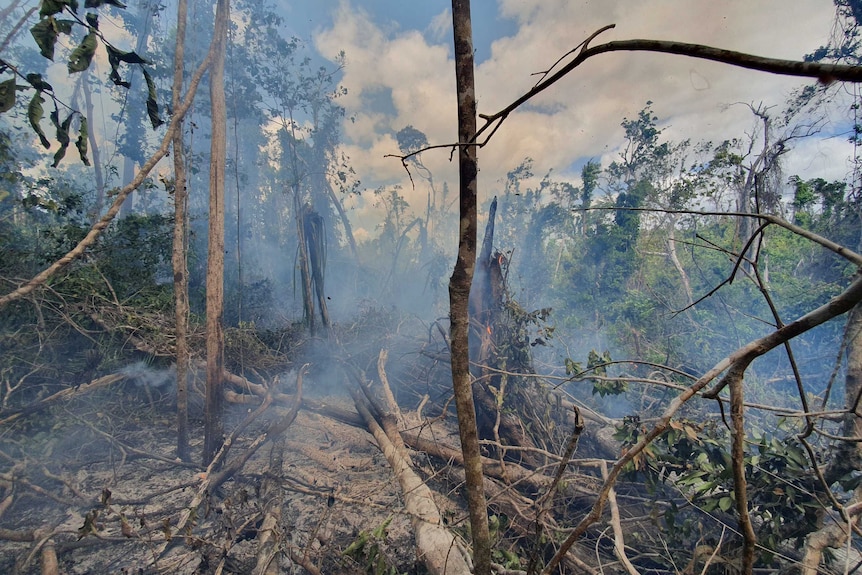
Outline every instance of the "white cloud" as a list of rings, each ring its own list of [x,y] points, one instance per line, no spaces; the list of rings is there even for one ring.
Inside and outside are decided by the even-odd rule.
[[[619,125],[624,117],[634,117],[649,99],[669,138],[718,141],[743,135],[752,125],[752,116],[744,106],[726,106],[735,102],[775,105],[777,111],[800,80],[736,69],[720,64],[661,54],[614,53],[596,56],[524,108],[511,115],[488,146],[480,151],[480,192],[489,193],[526,157],[533,157],[538,177],[553,168],[557,174],[587,158],[612,159],[623,134]],[[749,1],[673,0],[591,2],[499,0],[500,14],[517,22],[517,33],[494,41],[490,56],[476,71],[479,113],[491,114],[512,101],[536,82],[535,73],[548,68],[555,60],[604,24],[615,23],[618,27],[599,36],[593,43],[639,37],[697,42],[774,57],[798,59],[824,42],[831,25],[833,6],[823,0],[769,0]],[[440,41],[451,16],[444,11],[425,27],[432,42],[416,30],[401,30],[386,22],[373,21],[368,13],[345,1],[334,12],[332,26],[317,33],[314,44],[323,55],[345,50],[348,62],[343,81],[349,92],[342,102],[356,122],[345,121],[346,148],[362,180],[370,186],[401,181],[410,205],[421,206],[422,186],[413,191],[399,162],[381,156],[399,151],[392,134],[409,124],[424,132],[431,144],[452,142],[456,134],[454,72],[451,46]],[[805,156],[831,158],[834,163],[821,166],[824,172],[846,171],[844,147],[836,142],[804,142],[804,151],[790,157],[796,166]],[[423,159],[441,184],[445,179],[454,189],[456,173],[446,150],[424,153]],[[486,22],[476,21],[474,31]]]
[[[829,181],[838,180],[844,180],[853,171],[853,166],[849,159],[853,147],[844,136],[824,139],[812,138],[801,141],[785,158],[784,171],[786,175],[799,175],[804,179],[820,177]]]

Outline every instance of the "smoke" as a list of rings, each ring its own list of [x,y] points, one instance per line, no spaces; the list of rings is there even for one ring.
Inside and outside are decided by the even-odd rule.
[[[140,387],[156,388],[161,390],[176,383],[176,371],[175,366],[163,369],[159,369],[153,368],[143,361],[138,361],[119,370],[130,382]]]

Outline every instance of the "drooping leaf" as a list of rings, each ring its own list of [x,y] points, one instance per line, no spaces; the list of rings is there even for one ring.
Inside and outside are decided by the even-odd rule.
[[[130,88],[130,82],[123,81],[118,71],[118,68],[121,61],[120,52],[112,47],[113,46],[107,45],[109,63],[111,67],[111,71],[109,77],[114,84],[126,88]]]
[[[16,100],[16,81],[14,77],[1,83],[0,84],[0,113],[4,113],[13,108]]]
[[[117,0],[85,0],[85,8],[97,8],[103,5],[110,5],[115,6],[119,8],[126,8],[127,6],[121,2]]]
[[[98,30],[99,28],[99,15],[94,12],[87,12],[87,25]]]
[[[46,58],[53,61],[54,51],[54,47],[57,37],[57,31],[54,18],[49,16],[36,24],[29,30],[39,48],[41,55]]]
[[[70,142],[69,129],[72,120],[76,112],[73,112],[60,124],[55,123],[57,128],[56,137],[61,147],[55,152],[53,165],[51,166],[56,168],[65,155]],[[52,114],[52,119],[55,119],[57,115],[56,112]]]
[[[68,69],[69,73],[81,72],[88,69],[98,45],[96,33],[91,30],[79,45],[73,50],[68,63]]]
[[[44,100],[41,96],[41,92],[36,91],[28,106],[28,119],[31,125],[38,136],[43,147],[50,148],[51,145],[40,126],[40,121],[44,115],[44,111],[42,107],[42,103]]]
[[[46,58],[52,61],[54,60],[54,46],[57,42],[57,36],[61,34],[71,34],[75,21],[73,20],[57,20],[53,16],[49,16],[34,25],[29,31],[39,48],[39,53]]]
[[[109,58],[113,58],[117,60],[117,62],[123,62],[131,64],[149,64],[150,62],[133,51],[122,51],[110,45],[107,45],[107,49],[109,54]]]
[[[55,106],[49,117],[52,123],[55,127],[55,129],[59,130],[61,125],[59,119],[59,110],[57,106],[57,101],[54,102]]]
[[[91,165],[87,156],[88,148],[88,122],[86,116],[81,116],[78,139],[76,140],[76,144],[81,160],[86,167]]]
[[[43,0],[41,4],[39,13],[40,17],[50,16],[62,12],[65,6],[69,5],[69,2],[65,0]]]
[[[67,19],[55,19],[54,22],[55,31],[59,34],[60,33],[68,35],[71,34],[73,27],[76,23],[76,21]]]
[[[30,73],[26,75],[26,80],[38,91],[53,91],[53,87],[48,83],[43,80],[41,74],[35,73]]]
[[[146,104],[148,113],[153,129],[156,129],[165,122],[160,118],[155,84],[147,70],[142,67],[142,71],[148,87],[148,96]]]

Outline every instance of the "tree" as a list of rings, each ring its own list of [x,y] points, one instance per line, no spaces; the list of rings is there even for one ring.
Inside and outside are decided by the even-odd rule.
[[[127,197],[140,186],[162,158],[166,156],[179,123],[192,105],[198,87],[214,56],[215,43],[211,43],[206,56],[191,78],[188,89],[179,107],[174,109],[172,118],[158,148],[148,160],[143,163],[135,177],[118,191],[110,208],[90,229],[70,251],[12,291],[0,297],[0,308],[29,294],[44,284],[52,277],[86,252],[90,248],[118,214]],[[42,133],[37,123],[43,114],[41,106],[43,93],[54,100],[53,89],[35,73],[27,80],[36,92],[31,100],[33,112],[31,124],[38,135]],[[121,63],[142,63],[142,59],[132,52],[121,52],[107,43],[112,81],[120,85],[126,85],[118,71]],[[148,94],[147,109],[153,126],[157,126],[161,123],[155,98],[155,86],[148,80]],[[45,34],[39,41],[43,51],[52,51],[56,36]],[[93,41],[89,39],[83,56],[92,56]],[[82,66],[86,58],[78,58],[76,68]],[[0,67],[9,67],[6,62],[0,60]],[[68,125],[65,129],[57,132],[68,135]],[[49,22],[52,16],[47,14],[48,26],[54,26]],[[65,149],[61,148],[60,160],[65,153]],[[64,3],[58,3],[60,7],[57,12],[63,9]],[[59,150],[55,155],[55,162],[58,161]],[[145,78],[150,78],[149,73],[144,73]],[[65,120],[59,127],[67,125]],[[46,138],[42,144],[49,143]]]
[[[774,60],[700,45],[648,40],[610,42],[594,47],[589,46],[590,41],[609,26],[595,33],[572,52],[573,58],[556,72],[548,71],[531,90],[497,113],[483,116],[485,124],[466,139],[463,131],[475,118],[475,97],[462,83],[472,69],[470,55],[464,55],[471,43],[464,41],[464,22],[469,23],[469,13],[463,14],[464,5],[455,1],[453,7],[459,104],[459,139],[456,145],[459,155],[461,221],[458,258],[450,284],[450,306],[452,369],[462,446],[469,476],[471,452],[468,408],[473,408],[472,401],[467,403],[464,390],[469,387],[466,333],[462,335],[458,329],[467,327],[466,311],[459,308],[469,294],[469,282],[475,263],[475,193],[476,163],[467,148],[484,146],[511,112],[560,79],[591,56],[614,51],[652,51],[703,58],[763,71],[799,76],[827,77],[848,81],[862,81],[862,68]],[[550,575],[555,570],[571,547],[602,514],[617,478],[624,468],[669,427],[673,415],[692,397],[724,372],[724,376],[706,396],[712,397],[728,386],[731,392],[733,431],[733,455],[732,459],[736,508],[743,537],[743,572],[750,573],[753,567],[756,540],[753,534],[746,493],[743,453],[745,439],[743,417],[742,379],[747,369],[757,357],[824,322],[846,312],[862,299],[862,281],[856,280],[831,302],[786,325],[776,318],[778,329],[743,346],[725,358],[672,401],[656,425],[623,455],[608,472],[592,509],[577,525],[541,573]],[[772,225],[778,225],[819,243],[854,262],[862,262],[862,256],[848,252],[844,248],[768,214],[756,214],[759,218]],[[631,206],[620,206],[636,212],[641,199],[649,194],[648,183],[631,181],[637,187],[628,191],[636,197]],[[469,491],[472,521],[478,520],[473,493]],[[479,139],[486,130],[491,133],[484,141]]]
[[[458,254],[449,286],[450,301],[451,370],[466,477],[466,484],[473,548],[474,574],[479,575],[491,575],[491,548],[481,460],[469,362],[469,345],[468,340],[470,291],[476,263],[477,221],[477,180],[478,170],[476,137],[476,108],[471,17],[469,0],[453,0],[452,6],[458,110],[459,201],[460,215]]]
[[[187,253],[188,249],[187,230],[187,196],[184,149],[181,129],[176,129],[172,142],[174,173],[173,189],[174,193],[174,227],[172,259],[176,324],[177,424],[177,456],[186,462],[189,458],[188,431],[188,387],[189,355],[188,338],[189,306]],[[179,107],[182,88],[185,50],[185,34],[187,18],[187,0],[178,0],[177,16],[176,48],[174,58],[174,75],[172,91],[172,108]]]
[[[229,0],[219,0],[217,4],[214,37],[215,55],[210,73],[210,92],[212,115],[212,130],[209,187],[209,227],[207,264],[206,329],[207,334],[206,409],[203,461],[206,466],[212,461],[223,442],[223,419],[224,341],[223,325],[224,293],[224,254],[225,209],[224,202],[226,148],[226,108],[224,86],[224,68],[230,10]]]

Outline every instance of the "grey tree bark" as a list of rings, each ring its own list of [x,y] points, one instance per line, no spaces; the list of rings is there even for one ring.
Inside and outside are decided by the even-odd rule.
[[[135,53],[139,54],[143,54],[150,36],[151,30],[151,24],[157,13],[160,7],[160,2],[152,0],[146,0],[138,5],[138,17],[141,23],[141,31],[136,41],[135,48]],[[124,156],[122,175],[122,181],[124,185],[133,179],[135,171],[135,160],[128,156]],[[134,206],[134,198],[122,205],[120,217],[123,218],[131,214]],[[135,84],[140,76],[139,72],[136,68],[132,68],[130,75],[129,81]]]

